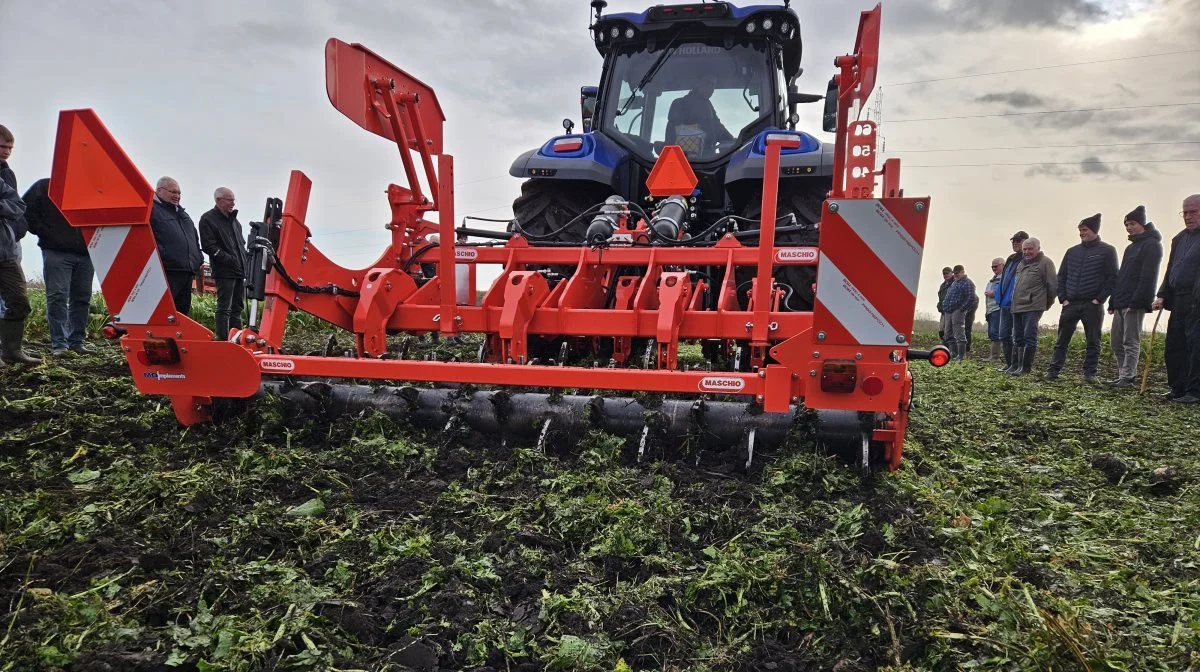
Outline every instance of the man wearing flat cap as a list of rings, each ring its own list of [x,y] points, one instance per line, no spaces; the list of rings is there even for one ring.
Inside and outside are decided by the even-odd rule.
[[[1101,214],[1096,214],[1082,220],[1078,226],[1081,243],[1067,250],[1058,271],[1057,296],[1062,306],[1057,341],[1046,376],[1047,381],[1057,379],[1066,361],[1068,347],[1079,323],[1083,323],[1086,347],[1083,369],[1085,383],[1095,383],[1101,345],[1101,330],[1106,302],[1111,295],[1118,275],[1118,257],[1114,247],[1101,241],[1098,233],[1101,225]]]
[[[1019,367],[1019,363],[1013,355],[1014,349],[1013,316],[1012,310],[1013,296],[1018,267],[1022,259],[1022,243],[1031,237],[1024,231],[1018,231],[1010,239],[1013,252],[1006,260],[1000,278],[996,293],[996,299],[999,309],[999,328],[1005,365],[1000,370],[1006,373],[1014,373]]]

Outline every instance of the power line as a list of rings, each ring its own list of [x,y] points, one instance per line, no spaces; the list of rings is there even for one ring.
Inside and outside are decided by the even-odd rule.
[[[1195,159],[1170,159],[1105,161],[1101,160],[1085,161],[1045,162],[1011,163],[990,162],[986,163],[942,164],[924,165],[917,165],[903,164],[901,169],[918,168],[988,167],[1019,167],[1065,165],[1076,166],[1099,165],[1146,164],[1169,163],[1200,163],[1200,158]]]
[[[1038,115],[1096,112],[1174,107],[1197,106],[1200,102],[1185,102],[1181,103],[1170,103],[1143,105],[1072,109],[1065,110],[1023,111],[975,115],[964,115],[941,117],[898,119],[889,120],[887,124],[914,122],[990,118]]]
[[[990,72],[960,75],[897,83],[882,83],[887,86],[902,86],[963,79],[1003,74],[1009,74],[1105,63],[1187,54],[1200,52],[1200,48],[1184,50],[1106,59],[1032,67]]]
[[[922,152],[939,151],[995,151],[1025,149],[1071,149],[1094,148],[1117,148],[1117,146],[1142,146],[1165,145],[1200,145],[1200,140],[1171,140],[1171,142],[1131,143],[1112,143],[1065,145],[1023,145],[1003,146],[1003,148],[961,148],[939,149],[900,149],[888,150],[888,154],[922,154]]]

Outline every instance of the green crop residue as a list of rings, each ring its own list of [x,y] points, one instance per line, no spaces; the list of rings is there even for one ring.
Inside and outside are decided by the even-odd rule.
[[[1079,382],[1007,377],[970,362],[937,370],[915,363],[917,398],[901,471],[868,477],[820,452],[800,421],[790,441],[751,470],[647,455],[640,463],[623,438],[597,433],[542,450],[457,428],[429,435],[376,413],[336,418],[290,416],[278,398],[266,397],[225,423],[181,428],[165,399],[138,395],[115,345],[94,340],[97,353],[0,373],[0,670],[584,670],[597,672],[767,670],[1200,670],[1200,419],[1194,410]],[[296,319],[289,339],[296,351],[324,349],[328,334],[317,320]],[[445,358],[473,358],[477,344],[399,342],[395,345]]]

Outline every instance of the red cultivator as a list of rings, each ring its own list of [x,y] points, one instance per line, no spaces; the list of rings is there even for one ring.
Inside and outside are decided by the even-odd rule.
[[[82,228],[113,320],[107,331],[120,342],[141,393],[167,395],[183,424],[210,421],[215,399],[251,397],[273,380],[360,379],[501,386],[495,392],[309,384],[307,396],[346,410],[374,407],[427,423],[459,422],[500,436],[540,436],[595,427],[632,436],[642,448],[664,440],[745,450],[782,441],[801,405],[816,412],[818,439],[853,454],[862,465],[898,468],[913,388],[907,360],[931,356],[909,349],[929,200],[901,196],[898,160],[876,171],[874,124],[850,119],[873,89],[878,48],[879,9],[863,14],[855,54],[837,58],[835,179],[820,216],[820,246],[777,245],[775,229],[781,151],[799,145],[794,135],[767,133],[760,224],[753,236],[726,234],[709,243],[665,225],[673,208],[695,193],[696,177],[678,147],[664,149],[646,185],[659,206],[649,213],[628,203],[603,210],[614,236],[574,244],[544,243],[516,232],[482,244],[470,239],[497,234],[454,227],[453,158],[443,152],[443,114],[432,89],[366,49],[331,39],[326,48],[328,94],[333,105],[363,128],[398,144],[408,186],[389,185],[391,243],[372,267],[355,271],[335,265],[318,249],[305,222],[311,181],[293,170],[285,200],[271,199],[250,239],[256,270],[250,279],[251,326],[217,342],[209,330],[174,311],[148,222],[153,191],[91,109],[61,112],[50,193],[72,225]],[[295,356],[281,349],[287,318],[292,309],[309,313],[355,335],[356,358]],[[436,333],[444,337],[483,334],[476,363],[388,359],[389,335]],[[774,275],[787,266],[815,266],[817,279],[812,310],[790,311]],[[671,393],[659,403],[584,396],[509,393],[503,386]],[[680,370],[679,344],[699,343],[726,369]],[[501,269],[481,301],[475,294],[475,269],[486,263]],[[424,193],[417,172],[422,171],[431,193]]]

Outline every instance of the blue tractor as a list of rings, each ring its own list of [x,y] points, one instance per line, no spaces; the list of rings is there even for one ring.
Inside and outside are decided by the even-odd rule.
[[[787,4],[738,7],[727,2],[657,6],[638,13],[604,13],[605,0],[593,0],[592,39],[604,60],[600,85],[581,87],[582,133],[573,134],[574,122],[564,119],[565,133],[516,158],[509,174],[525,178],[510,229],[532,240],[552,244],[595,244],[611,236],[615,227],[609,213],[619,208],[672,213],[655,235],[654,244],[704,244],[729,233],[751,242],[759,225],[766,137],[768,133],[794,133],[801,146],[783,151],[778,202],[777,245],[816,245],[822,204],[832,184],[833,146],[796,129],[796,105],[820,101],[822,96],[798,92],[802,48],[799,18]],[[674,197],[678,203],[654,202],[644,183],[660,155],[668,144],[681,146],[699,181],[692,198]],[[779,266],[774,276],[787,291],[785,309],[799,311],[812,310],[814,266]],[[826,97],[827,131],[836,109],[834,97]]]

